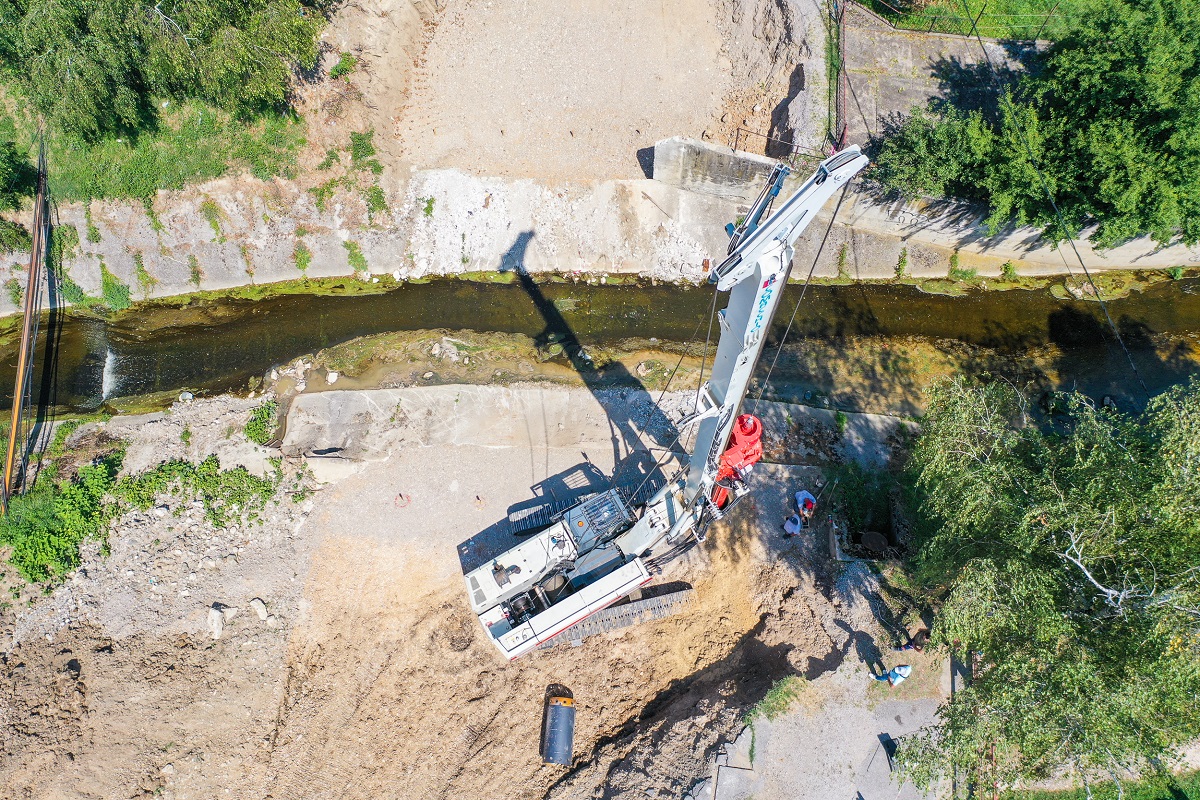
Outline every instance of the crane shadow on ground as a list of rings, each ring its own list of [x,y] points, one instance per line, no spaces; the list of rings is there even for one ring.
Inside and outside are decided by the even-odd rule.
[[[457,549],[464,574],[490,561],[528,536],[548,527],[557,516],[588,495],[618,487],[631,503],[640,502],[667,482],[663,471],[678,460],[679,431],[640,380],[618,361],[597,365],[554,301],[547,296],[525,267],[526,254],[535,233],[524,230],[502,257],[499,272],[513,274],[545,325],[535,337],[535,346],[547,356],[567,362],[605,412],[609,428],[613,474],[608,477],[582,452],[582,461],[531,486],[531,496],[509,506],[505,517],[460,544]]]

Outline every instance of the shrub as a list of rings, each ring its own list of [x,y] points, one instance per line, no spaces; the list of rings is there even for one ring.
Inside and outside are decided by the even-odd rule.
[[[30,233],[24,226],[8,220],[0,219],[0,252],[10,252],[26,250],[31,247],[32,241]]]
[[[85,538],[100,538],[117,508],[104,501],[120,465],[121,456],[117,452],[96,463],[81,467],[74,479],[55,482],[52,468],[43,474],[30,491],[11,498],[8,514],[0,519],[0,542],[12,548],[9,561],[28,582],[37,583],[58,578],[80,565],[79,546]]]
[[[218,242],[223,243],[226,241],[220,226],[221,213],[220,209],[214,201],[210,198],[206,198],[200,205],[199,210],[202,215],[208,222],[213,231]]]
[[[159,282],[152,276],[145,267],[143,254],[139,252],[133,255],[135,267],[135,276],[144,297],[148,297],[150,292]]]
[[[373,144],[373,140],[374,130],[372,129],[361,133],[351,132],[350,137],[351,142],[350,151],[352,162],[357,165],[364,163],[365,161],[376,154],[376,150]]]
[[[203,273],[197,257],[193,254],[189,254],[188,259],[190,275],[190,282],[199,288],[203,277]]]
[[[340,54],[338,62],[334,65],[330,71],[330,78],[337,79],[347,76],[353,73],[357,65],[357,60],[355,56],[347,51]]]
[[[357,242],[347,241],[342,244],[348,253],[348,261],[351,268],[356,272],[365,272],[369,271],[369,265]]]
[[[368,212],[371,216],[387,211],[388,207],[386,197],[381,187],[377,185],[372,185],[366,190],[365,195]]]
[[[297,268],[301,273],[305,273],[311,263],[312,253],[310,249],[302,242],[298,241],[295,245],[293,252],[293,260]]]
[[[5,282],[4,287],[11,302],[17,306],[21,306],[24,295],[23,287],[17,278],[13,277]]]
[[[107,269],[102,260],[100,265],[102,290],[101,299],[105,306],[114,311],[126,310],[131,304],[131,292],[129,287]]]
[[[907,276],[908,256],[907,247],[901,249],[895,270],[895,277],[899,279]]]
[[[248,439],[260,445],[266,445],[273,437],[276,425],[276,417],[278,410],[278,403],[274,400],[267,400],[253,409],[250,418],[246,424],[244,430]]]

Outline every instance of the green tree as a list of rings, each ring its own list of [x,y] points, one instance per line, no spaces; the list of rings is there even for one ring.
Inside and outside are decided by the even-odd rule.
[[[155,3],[145,0],[0,0],[0,71],[58,131],[87,141],[115,131],[135,131],[154,125],[159,100],[196,98],[241,115],[284,102],[292,69],[311,66],[317,58],[316,36],[322,20],[296,0],[167,0]]]
[[[1039,425],[1022,396],[1000,382],[980,387],[957,379],[935,386],[910,465],[917,532],[916,577],[938,608],[932,639],[975,665],[975,679],[939,710],[940,722],[903,743],[898,758],[917,785],[928,786],[954,769],[972,773],[994,743],[1000,781],[1035,778],[1067,765],[1085,776],[1154,772],[1179,747],[1200,734],[1200,379],[1156,398],[1142,415],[1124,415],[1096,408],[1079,395],[1059,396],[1050,421]]]
[[[1096,4],[1072,31],[1044,52],[1010,92],[1002,95],[994,119],[979,112],[916,113],[879,143],[877,176],[885,185],[909,196],[924,194],[982,200],[989,205],[988,225],[994,230],[1009,222],[1041,226],[1054,241],[1094,224],[1093,242],[1104,248],[1143,234],[1165,244],[1178,236],[1190,245],[1200,241],[1200,3],[1195,0],[1114,0]],[[1047,187],[1061,211],[1066,230],[1059,225],[1046,195]],[[1034,161],[1041,168],[1046,187],[1034,168]]]

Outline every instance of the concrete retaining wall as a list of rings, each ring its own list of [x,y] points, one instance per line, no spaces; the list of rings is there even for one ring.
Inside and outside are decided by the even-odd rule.
[[[388,192],[389,211],[371,218],[360,193],[340,189],[322,211],[311,194],[292,182],[226,178],[180,192],[159,193],[152,218],[139,203],[92,202],[90,218],[100,241],[88,241],[88,215],[83,205],[61,205],[54,218],[61,232],[72,226],[80,242],[63,260],[70,277],[91,296],[101,295],[101,266],[130,287],[136,300],[308,277],[342,277],[367,280],[386,273],[400,281],[432,276],[524,268],[532,272],[585,273],[597,276],[626,273],[673,281],[702,281],[702,259],[723,255],[728,241],[723,227],[744,212],[772,161],[695,140],[669,139],[656,146],[655,179],[553,184],[529,180],[476,177],[456,170],[419,171]],[[1027,228],[987,237],[977,209],[953,203],[883,203],[860,181],[847,194],[813,274],[820,278],[893,279],[901,252],[907,253],[907,273],[915,277],[946,277],[952,254],[959,252],[959,267],[998,276],[1008,260],[1023,274],[1048,275],[1079,271],[1069,251],[1054,249]],[[1092,269],[1151,269],[1200,264],[1200,249],[1177,245],[1161,249],[1143,239],[1100,253],[1080,241],[1080,253]],[[807,275],[834,210],[830,203],[797,246],[797,274]],[[0,256],[0,281],[24,278],[26,253]],[[312,253],[311,266],[302,274],[294,257],[298,241]],[[0,316],[19,310],[6,291],[0,294]],[[357,274],[351,263],[352,252],[361,252],[368,266]]]

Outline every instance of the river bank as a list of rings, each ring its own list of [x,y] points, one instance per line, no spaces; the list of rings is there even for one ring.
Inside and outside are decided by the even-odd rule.
[[[591,281],[638,280],[692,284],[704,281],[703,260],[719,258],[727,248],[724,226],[742,216],[772,161],[703,143],[671,139],[655,147],[653,179],[562,183],[529,179],[480,177],[452,169],[413,171],[386,191],[384,207],[350,180],[336,177],[313,188],[280,179],[227,178],[176,192],[163,192],[145,204],[99,201],[58,206],[51,248],[61,303],[124,308],[134,302],[211,292],[258,293],[266,286],[311,281],[408,283],[446,275],[502,281],[518,271]],[[834,220],[834,208],[824,209],[798,244],[794,274],[831,282],[911,280],[947,292],[959,285],[1024,285],[1026,281],[1065,276],[1076,292],[1088,291],[1079,267],[1028,229],[987,236],[977,209],[946,203],[898,203],[879,196],[869,182],[857,182]],[[1079,242],[1080,254],[1095,272],[1178,273],[1200,262],[1200,251],[1180,245],[1162,248],[1138,239],[1102,254]],[[1,255],[0,316],[17,313],[24,285],[23,253]]]

